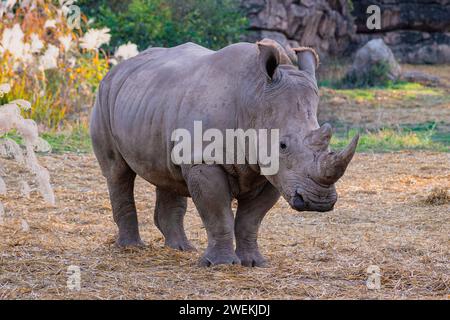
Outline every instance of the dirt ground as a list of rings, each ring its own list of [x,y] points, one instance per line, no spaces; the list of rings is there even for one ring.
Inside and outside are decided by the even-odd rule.
[[[18,189],[19,181],[29,177],[11,161],[1,159],[9,192],[7,196],[0,196],[7,212],[0,230],[0,299],[269,299],[302,299],[429,298],[450,299],[450,204],[447,199],[443,205],[428,205],[424,201],[434,187],[450,188],[450,153],[401,152],[392,154],[357,154],[347,173],[337,186],[340,197],[334,212],[323,214],[294,212],[283,199],[268,213],[260,232],[260,250],[269,260],[268,268],[246,268],[239,266],[200,268],[196,266],[197,259],[206,246],[206,234],[195,208],[190,201],[186,221],[187,235],[200,251],[192,253],[184,253],[164,248],[162,236],[153,224],[154,188],[142,180],[138,180],[136,192],[141,234],[147,245],[144,249],[126,250],[116,248],[114,244],[116,229],[113,221],[105,183],[93,155],[60,154],[40,157],[40,161],[50,170],[57,199],[56,208],[45,204],[36,192],[32,192],[30,199],[21,198]],[[71,291],[67,288],[67,268],[72,265],[81,267],[81,292]],[[367,268],[375,264],[381,269],[381,290],[367,290]],[[24,229],[24,220],[29,227]]]

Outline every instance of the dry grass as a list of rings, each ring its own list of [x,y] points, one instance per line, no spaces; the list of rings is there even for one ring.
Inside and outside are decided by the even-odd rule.
[[[424,201],[433,187],[450,188],[450,155],[442,153],[420,153],[404,152],[393,154],[358,154],[347,174],[338,185],[340,199],[334,212],[326,214],[310,213],[296,213],[282,200],[273,208],[263,223],[260,238],[261,251],[270,259],[268,268],[247,269],[239,266],[207,268],[197,268],[196,262],[206,245],[206,235],[194,206],[189,203],[186,226],[188,236],[199,250],[199,253],[184,253],[164,248],[162,236],[153,224],[154,188],[139,179],[136,191],[142,237],[148,246],[138,250],[121,250],[114,246],[116,228],[113,222],[105,184],[93,156],[72,154],[47,156],[40,159],[51,171],[58,203],[57,207],[50,207],[43,203],[35,192],[29,200],[19,197],[17,184],[20,176],[26,176],[25,172],[16,173],[17,167],[10,161],[4,161],[7,183],[10,187],[9,196],[0,198],[7,209],[4,225],[0,227],[0,299],[204,299],[223,299],[238,298],[273,299],[410,298],[449,298],[450,276],[449,264],[450,204],[428,206]],[[367,266],[377,264],[382,271],[382,290],[369,291],[365,285]],[[81,266],[82,292],[69,291],[66,287],[66,272],[69,265]],[[26,220],[31,228],[28,232],[22,231],[21,220]]]
[[[444,86],[450,87],[450,64],[440,65],[420,65],[402,64],[402,71],[406,72],[407,71],[418,71],[434,75],[439,77]]]
[[[351,97],[342,91],[326,88],[321,88],[321,102],[318,116],[320,121],[328,121],[349,124],[353,127],[358,127],[366,129],[377,129],[381,127],[392,126],[405,125],[417,123],[436,122],[444,121],[450,118],[450,90],[440,92],[447,92],[436,96],[430,95],[426,93],[417,93],[408,98],[406,95],[411,93],[400,90],[373,90],[373,96],[369,99],[365,98]]]
[[[415,65],[401,65],[404,71],[416,70],[440,77],[442,84],[437,88],[429,88],[425,87],[405,90],[389,89],[375,89],[337,90],[325,87],[321,87],[321,100],[318,117],[320,121],[336,122],[367,129],[377,129],[382,127],[433,122],[445,122],[441,125],[449,129],[450,109],[450,65]],[[339,70],[345,70],[345,67],[339,66]]]

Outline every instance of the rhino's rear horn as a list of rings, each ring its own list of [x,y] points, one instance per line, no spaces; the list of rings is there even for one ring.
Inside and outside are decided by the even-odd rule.
[[[315,78],[316,69],[318,68],[320,61],[319,57],[316,51],[313,49],[309,47],[298,47],[300,48],[296,48],[292,49],[296,52],[298,59],[298,63],[299,69],[306,72],[310,74]]]
[[[313,131],[307,135],[305,139],[307,146],[315,151],[320,152],[328,150],[328,149],[332,135],[332,128],[330,124],[327,123],[323,125],[320,128]]]

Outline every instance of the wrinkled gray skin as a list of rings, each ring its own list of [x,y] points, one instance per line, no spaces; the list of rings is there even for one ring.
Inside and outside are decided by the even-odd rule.
[[[246,266],[264,266],[265,260],[258,250],[257,237],[261,220],[282,195],[297,211],[331,211],[337,199],[334,183],[341,177],[353,155],[357,142],[357,138],[342,153],[331,153],[328,147],[331,131],[329,124],[319,128],[316,116],[319,99],[315,76],[315,58],[309,51],[298,52],[299,68],[294,66],[282,48],[267,39],[257,44],[238,43],[215,52],[191,43],[172,48],[151,48],[115,67],[101,83],[91,122],[91,134],[95,153],[107,182],[115,221],[119,228],[118,246],[143,246],[139,233],[137,216],[133,193],[135,177],[139,176],[156,186],[155,224],[165,237],[165,244],[169,247],[182,250],[194,250],[184,232],[183,221],[186,210],[187,197],[192,197],[207,231],[208,246],[200,261],[200,265],[239,264]],[[209,128],[228,129],[280,129],[280,170],[276,176],[261,176],[258,165],[174,165],[171,160],[171,151],[174,145],[170,138],[174,129],[183,128],[193,131],[194,120],[203,120],[203,131]],[[239,200],[235,218],[231,206],[232,198]]]

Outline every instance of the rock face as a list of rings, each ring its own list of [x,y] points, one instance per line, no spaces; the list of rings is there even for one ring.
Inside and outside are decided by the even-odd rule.
[[[386,72],[377,76],[387,76],[387,80],[398,80],[401,74],[401,69],[392,52],[382,39],[375,39],[370,41],[356,52],[355,59],[349,72],[351,77],[358,82],[367,82],[366,78],[371,81],[377,81],[377,79],[371,79],[374,68],[386,68]]]
[[[392,49],[397,60],[407,63],[450,63],[450,0],[360,0],[356,1],[342,0],[241,0],[250,20],[250,35],[247,40],[254,41],[264,38],[271,38],[285,45],[297,46],[299,44],[316,48],[322,56],[341,56],[354,51],[372,39],[381,38]],[[368,7],[374,4],[381,8],[381,30],[367,30],[366,23],[369,16],[366,12]]]
[[[384,34],[370,34],[358,35],[357,40],[358,43],[364,43],[372,39],[380,38],[384,40],[387,45],[392,49],[397,59],[402,63],[421,64],[437,64],[450,63],[450,33],[433,33],[414,31],[403,31],[398,31],[388,32]]]
[[[357,37],[355,38],[357,43],[364,43],[373,38],[382,38],[385,42],[393,51],[397,59],[402,62],[411,63],[446,63],[450,62],[450,0],[361,0],[359,1],[353,1],[354,7],[352,14],[356,17],[355,22],[357,29]],[[381,10],[381,30],[368,30],[366,26],[366,20],[368,15],[366,13],[367,7],[373,4],[378,5]]]
[[[297,46],[300,44],[304,46],[312,46],[323,55],[336,55],[342,53],[348,48],[356,29],[353,19],[350,13],[347,0],[242,0],[243,6],[248,13],[250,21],[250,28],[251,32],[249,38],[251,41],[264,38],[271,38],[285,45]]]
[[[372,31],[367,29],[366,24],[366,10],[369,5],[377,5],[381,8],[382,21],[381,26],[383,32],[387,32],[399,30],[412,30],[428,32],[442,32],[450,29],[450,21],[449,17],[450,9],[450,1],[446,0],[361,0],[353,2],[354,9],[352,13],[354,14],[358,32],[365,33]]]

